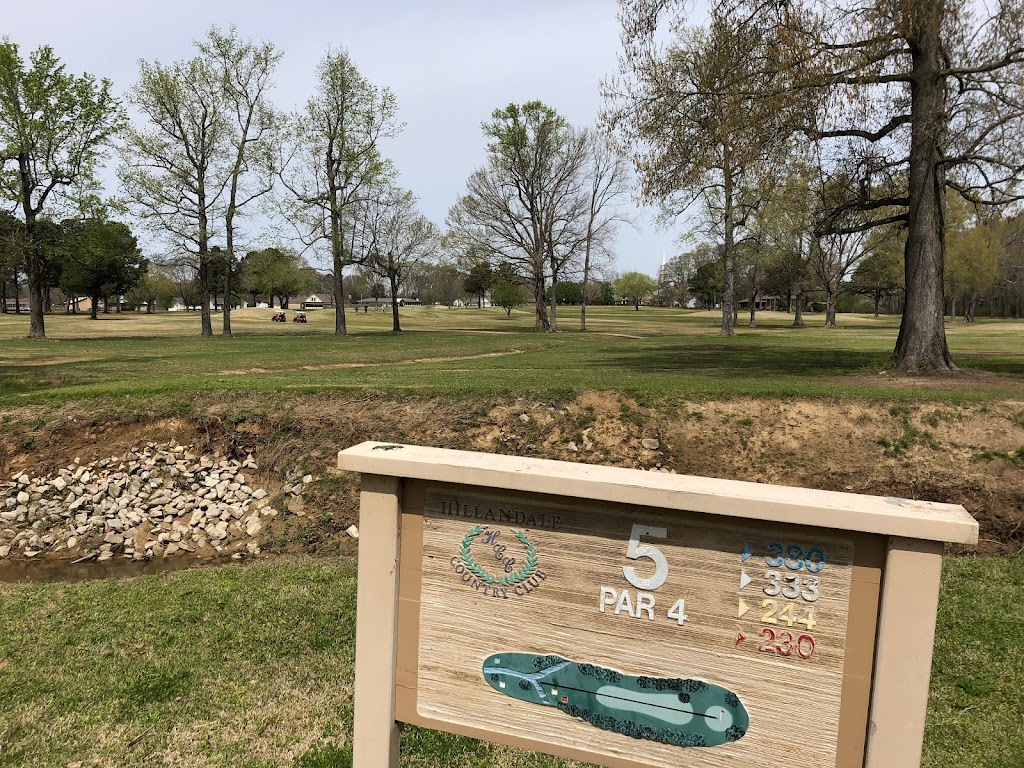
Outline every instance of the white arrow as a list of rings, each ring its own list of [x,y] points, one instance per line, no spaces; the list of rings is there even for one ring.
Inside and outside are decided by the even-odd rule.
[[[741,590],[751,583],[752,579],[747,575],[745,571],[741,571],[740,584],[740,588]]]

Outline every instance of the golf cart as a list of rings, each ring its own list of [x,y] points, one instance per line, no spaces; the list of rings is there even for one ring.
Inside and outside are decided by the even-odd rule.
[[[297,312],[293,319],[293,323],[301,323],[305,324],[307,321],[306,314],[303,312]]]

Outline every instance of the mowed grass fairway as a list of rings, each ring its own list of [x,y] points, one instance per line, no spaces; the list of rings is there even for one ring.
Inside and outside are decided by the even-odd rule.
[[[757,328],[740,327],[734,339],[719,336],[717,312],[655,308],[589,307],[587,334],[578,333],[578,307],[560,308],[560,334],[534,333],[532,311],[520,308],[507,319],[502,309],[403,308],[403,334],[391,334],[391,312],[348,313],[349,337],[335,338],[333,311],[310,311],[308,325],[270,323],[271,310],[243,310],[233,313],[234,337],[199,338],[197,313],[104,315],[95,322],[84,316],[48,316],[46,342],[27,340],[27,316],[0,315],[0,404],[121,396],[225,391],[312,392],[337,389],[456,394],[569,393],[589,389],[619,390],[630,394],[709,398],[737,395],[770,396],[962,399],[1013,398],[1024,392],[1024,321],[982,320],[971,326],[956,324],[948,328],[949,343],[957,363],[974,376],[951,379],[895,379],[886,372],[898,330],[898,318],[840,314],[840,328],[824,330],[822,315],[808,314],[808,328],[792,329],[790,314],[759,312]]]
[[[1024,450],[999,437],[1024,426],[1024,321],[983,320],[946,327],[951,349],[963,375],[900,377],[888,368],[899,318],[840,314],[838,330],[825,330],[821,314],[807,314],[808,328],[794,330],[786,313],[759,312],[755,329],[746,328],[743,314],[734,339],[718,335],[718,312],[632,307],[589,307],[587,334],[578,333],[578,307],[560,308],[560,334],[534,333],[532,310],[403,308],[403,334],[391,334],[391,312],[349,313],[349,337],[335,338],[333,311],[310,311],[308,325],[271,323],[271,309],[234,312],[234,337],[200,338],[198,313],[46,317],[47,341],[28,340],[28,316],[0,315],[0,469],[66,462],[78,452],[120,450],[135,440],[168,439],[155,431],[176,422],[187,440],[201,437],[207,450],[265,451],[267,475],[322,474],[311,487],[324,504],[303,517],[281,514],[298,539],[313,540],[317,525],[349,525],[338,510],[355,504],[355,484],[324,471],[333,451],[354,440],[396,437],[377,433],[380,419],[411,441],[456,441],[502,408],[522,441],[486,448],[609,463],[620,454],[545,454],[545,412],[560,413],[577,394],[626,393],[633,402],[559,417],[560,446],[592,426],[622,446],[645,432],[654,418],[708,430],[709,439],[662,454],[661,460],[683,461],[689,451],[709,455],[712,462],[747,451],[746,437],[761,429],[756,407],[770,400],[788,414],[767,431],[785,432],[785,418],[801,424],[792,449],[820,482],[825,457],[811,448],[818,428],[846,466],[856,449],[905,495],[938,486],[924,469],[949,477],[965,466],[962,501],[1003,494],[985,518],[993,536],[1004,536],[1000,557],[952,556],[945,561],[923,764],[929,768],[1020,768],[1024,761],[1024,562],[1014,543],[1021,511],[1014,495]],[[350,556],[326,557],[313,545],[260,562],[82,583],[0,584],[0,767],[343,768],[351,764],[356,567]],[[560,768],[571,763],[443,734],[407,728],[402,739],[402,765],[417,768]],[[825,424],[849,409],[868,435],[859,442]],[[782,471],[794,461],[771,436],[753,447]],[[782,692],[778,720],[813,717],[813,702],[787,700]],[[949,436],[969,428],[962,457],[953,465]],[[808,399],[821,405],[804,418],[784,409]],[[684,400],[705,401],[701,408],[678,408]],[[330,418],[316,418],[330,404],[339,406]],[[880,441],[870,429],[897,430]],[[446,418],[459,438],[443,437]]]

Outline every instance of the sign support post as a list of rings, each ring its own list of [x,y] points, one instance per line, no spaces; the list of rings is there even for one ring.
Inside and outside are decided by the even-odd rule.
[[[395,718],[395,681],[398,627],[399,561],[401,525],[400,479],[394,477],[363,474],[360,498],[356,649],[355,699],[358,703],[354,718],[353,757],[354,765],[398,768],[400,730]]]

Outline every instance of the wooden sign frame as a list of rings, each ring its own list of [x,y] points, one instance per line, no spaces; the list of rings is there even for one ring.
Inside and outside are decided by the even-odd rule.
[[[399,723],[407,723],[618,768],[639,768],[660,763],[545,738],[528,730],[496,732],[459,718],[425,715],[417,705],[421,653],[420,628],[425,529],[447,523],[438,509],[439,496],[498,500],[540,510],[586,508],[605,515],[626,516],[639,510],[691,526],[743,525],[743,530],[791,531],[802,536],[839,536],[853,543],[837,738],[834,748],[836,768],[911,766],[920,764],[943,546],[943,542],[977,543],[978,525],[961,506],[673,475],[517,457],[369,442],[339,452],[338,467],[361,473],[354,751],[354,768],[398,768]],[[705,764],[708,751],[685,749],[676,764]]]

